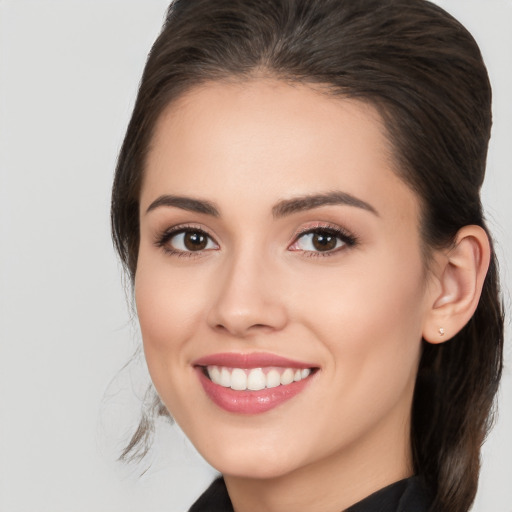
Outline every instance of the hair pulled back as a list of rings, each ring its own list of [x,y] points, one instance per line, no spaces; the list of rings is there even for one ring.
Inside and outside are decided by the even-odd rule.
[[[165,107],[188,90],[208,81],[249,80],[261,74],[296,83],[323,85],[334,96],[357,98],[375,106],[383,117],[394,152],[397,173],[417,194],[422,206],[422,231],[427,263],[429,249],[449,246],[458,230],[469,223],[485,227],[480,198],[491,126],[491,88],[479,48],[467,30],[444,10],[425,0],[175,0],[168,10],[166,22],[148,57],[133,113],[120,153],[113,186],[111,219],[114,244],[133,282],[136,270],[139,241],[139,198],[146,157],[156,122]],[[450,341],[436,346],[424,342],[413,403],[411,439],[415,471],[425,477],[435,494],[434,511],[466,512],[473,502],[477,488],[481,445],[490,426],[492,408],[501,373],[503,342],[503,316],[495,257],[493,253],[478,309],[467,325]],[[126,459],[151,428],[144,419],[123,455]],[[157,400],[153,409],[162,408]]]

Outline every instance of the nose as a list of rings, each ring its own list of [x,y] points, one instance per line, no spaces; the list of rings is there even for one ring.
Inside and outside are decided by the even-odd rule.
[[[217,278],[217,291],[214,295],[214,300],[208,315],[208,323],[212,329],[223,331],[239,338],[243,338],[260,333],[270,333],[283,329],[287,323],[287,312],[281,291],[277,285],[278,277],[269,264],[265,264],[263,259],[252,256],[245,258],[241,256],[230,262],[225,262],[225,266]]]

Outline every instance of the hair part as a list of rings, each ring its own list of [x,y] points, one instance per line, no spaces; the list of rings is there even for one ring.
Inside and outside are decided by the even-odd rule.
[[[423,243],[427,249],[450,246],[459,228],[473,223],[486,229],[480,198],[491,126],[491,87],[478,46],[467,30],[441,8],[425,0],[175,0],[168,9],[166,22],[149,55],[132,116],[118,160],[112,195],[112,229],[114,244],[133,283],[136,271],[139,242],[139,199],[147,154],[156,124],[164,109],[187,91],[211,81],[250,80],[263,74],[288,82],[321,86],[334,96],[355,98],[375,106],[381,114],[395,156],[397,173],[415,191],[421,203]],[[496,259],[493,252],[479,305],[472,319],[452,340],[440,345],[423,344],[413,404],[411,439],[415,471],[425,477],[435,496],[433,511],[467,512],[473,502],[478,482],[480,449],[493,417],[491,413],[501,374],[503,343],[503,316]],[[151,429],[144,420],[122,456],[127,459]],[[153,405],[165,414],[158,400]]]

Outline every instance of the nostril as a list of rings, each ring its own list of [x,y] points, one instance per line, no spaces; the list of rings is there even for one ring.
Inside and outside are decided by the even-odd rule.
[[[213,304],[208,314],[208,324],[218,332],[228,332],[233,335],[241,337],[251,333],[270,333],[283,328],[287,322],[287,317],[285,308],[277,299],[272,301],[255,292],[242,294],[239,290],[231,288],[222,293]]]
[[[217,323],[213,328],[217,330],[223,332],[230,332],[236,335],[243,335],[247,334],[251,332],[258,331],[270,332],[276,329],[272,326],[261,323],[254,324],[247,326],[238,326],[232,325],[229,327],[221,323]]]

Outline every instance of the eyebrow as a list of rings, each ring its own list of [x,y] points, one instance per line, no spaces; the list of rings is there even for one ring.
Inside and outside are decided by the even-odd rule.
[[[280,201],[272,209],[272,213],[275,219],[299,212],[330,205],[345,205],[360,208],[370,212],[379,217],[379,215],[376,209],[370,204],[347,193],[338,191],[323,194],[307,195]]]
[[[305,211],[329,205],[345,205],[359,208],[370,212],[379,217],[379,215],[376,209],[368,203],[350,194],[339,191],[327,193],[301,196],[294,198],[279,201],[272,209],[272,214],[274,218],[281,218],[298,212]],[[167,195],[162,195],[152,202],[146,211],[146,214],[160,207],[174,207],[193,212],[209,215],[215,217],[220,217],[219,209],[210,201],[183,196]]]
[[[210,215],[216,217],[220,216],[218,208],[210,201],[191,198],[189,197],[169,195],[162,195],[150,204],[146,211],[146,214],[160,207],[176,207],[184,210]]]

